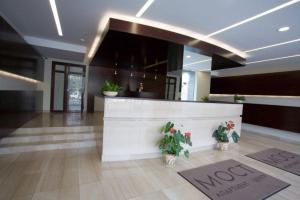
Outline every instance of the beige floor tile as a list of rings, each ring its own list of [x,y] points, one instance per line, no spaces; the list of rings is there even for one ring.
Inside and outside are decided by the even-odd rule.
[[[20,197],[29,195],[33,195],[35,192],[37,188],[39,182],[41,178],[41,174],[39,173],[36,173],[32,174],[25,174],[21,177],[20,184],[19,183],[15,191],[14,197]]]
[[[32,200],[33,196],[34,195],[28,195],[24,196],[14,197],[10,200]]]
[[[181,199],[188,200],[209,200],[209,198],[190,184],[191,185],[185,186],[182,185],[178,186],[174,186],[163,190],[163,193],[171,200],[183,200]]]
[[[59,190],[61,187],[63,175],[63,172],[58,172],[60,173],[50,173],[42,174],[42,177],[38,186],[36,192],[46,192],[55,190]]]
[[[133,199],[137,200],[144,199],[182,199],[186,200],[201,199],[208,199],[205,195],[176,173],[177,172],[228,159],[234,159],[268,174],[279,178],[284,181],[291,183],[291,186],[272,196],[270,199],[277,200],[297,200],[300,195],[300,177],[249,158],[243,155],[272,147],[277,147],[300,154],[300,150],[299,145],[292,144],[282,141],[278,141],[272,138],[242,134],[242,138],[240,143],[236,145],[231,145],[229,151],[225,152],[221,152],[216,150],[208,150],[192,153],[190,159],[178,158],[175,168],[167,168],[163,163],[161,159],[149,159],[133,161],[115,162],[100,162],[99,151],[95,148],[91,148],[74,150],[61,150],[5,155],[0,155],[0,200],[13,200],[19,198],[26,200],[28,199],[39,200],[77,199],[86,200],[96,200]]]
[[[63,171],[64,167],[64,163],[65,161],[64,157],[53,157],[49,162],[48,166],[47,167],[47,173],[57,173],[61,171]]]
[[[80,198],[79,185],[72,187],[64,188],[59,191],[59,198],[57,199],[62,200],[80,200]]]
[[[103,199],[108,200],[125,200],[125,197],[119,185],[116,181],[117,180],[111,179],[104,179],[106,180],[102,180],[99,182],[101,189],[102,187],[103,195]]]
[[[78,170],[64,170],[64,171],[62,179],[61,187],[63,188],[79,186],[79,174]]]
[[[140,196],[130,199],[131,200],[169,200],[169,199],[163,192],[159,191],[156,192]]]
[[[52,190],[54,191],[41,192],[35,193],[33,196],[32,200],[58,200],[59,194],[59,190]]]
[[[101,187],[99,182],[94,182],[92,183],[80,185],[80,200],[104,200],[103,192],[102,187]]]
[[[71,157],[66,157],[64,161],[64,170],[79,170],[79,158],[77,156],[73,156]]]
[[[83,166],[79,168],[79,184],[85,184],[99,181],[99,177],[97,175],[96,169],[94,168],[92,164],[87,164],[87,166],[86,164],[84,168]]]

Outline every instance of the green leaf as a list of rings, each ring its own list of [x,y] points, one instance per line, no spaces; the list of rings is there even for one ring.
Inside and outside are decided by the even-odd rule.
[[[184,156],[187,158],[189,158],[189,151],[187,150],[184,151]]]
[[[234,130],[231,136],[234,142],[237,143],[238,142],[240,137],[239,136]]]

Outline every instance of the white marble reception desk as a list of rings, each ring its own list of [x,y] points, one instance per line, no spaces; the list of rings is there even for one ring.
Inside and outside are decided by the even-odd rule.
[[[183,124],[181,130],[186,131],[188,130],[192,132],[192,139],[193,145],[190,149],[191,152],[203,149],[213,148],[216,142],[212,135],[213,131],[223,122],[230,120],[234,121],[236,125],[235,129],[240,135],[241,127],[241,119],[243,104],[211,103],[175,101],[127,98],[117,97],[115,98],[105,98],[104,105],[104,115],[103,140],[102,161],[111,161],[141,159],[157,157],[161,155],[156,144],[158,140],[161,136],[160,129],[166,122],[171,121],[178,127]]]

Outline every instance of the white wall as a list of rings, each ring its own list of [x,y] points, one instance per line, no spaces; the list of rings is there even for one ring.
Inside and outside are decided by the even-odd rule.
[[[197,101],[201,101],[201,98],[205,96],[209,96],[210,92],[210,87],[211,77],[210,72],[196,72],[196,99]]]

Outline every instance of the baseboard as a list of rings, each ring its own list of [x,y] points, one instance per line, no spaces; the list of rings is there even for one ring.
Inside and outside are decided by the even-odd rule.
[[[119,161],[134,160],[145,159],[158,158],[162,156],[162,154],[158,151],[154,153],[140,154],[122,155],[103,155],[102,153],[102,161],[104,162]],[[215,144],[211,145],[209,145],[201,147],[194,148],[190,148],[189,150],[191,153],[201,151],[215,148]]]

